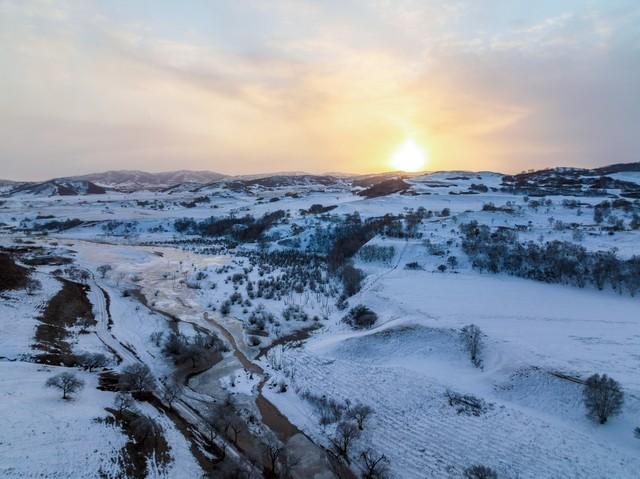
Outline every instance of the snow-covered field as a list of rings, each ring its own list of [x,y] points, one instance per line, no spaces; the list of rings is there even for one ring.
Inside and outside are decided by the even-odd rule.
[[[96,420],[106,416],[104,408],[112,405],[112,394],[96,390],[96,376],[89,374],[81,374],[86,383],[85,390],[69,401],[62,400],[58,391],[43,387],[47,378],[60,371],[56,368],[21,362],[4,362],[0,363],[0,415],[3,424],[0,430],[0,476],[7,478],[49,477],[54,478],[95,478],[103,474],[107,477],[115,477],[120,470],[116,460],[118,451],[127,440],[118,427],[106,424]]]
[[[330,449],[336,423],[322,424],[309,396],[367,405],[374,410],[350,454],[352,471],[359,472],[359,453],[369,448],[388,457],[390,478],[461,478],[468,465],[483,464],[496,469],[499,478],[637,478],[640,473],[640,442],[632,432],[640,423],[640,299],[605,286],[602,291],[589,284],[582,288],[478,271],[461,247],[460,225],[474,220],[492,230],[516,231],[519,241],[542,245],[555,240],[581,245],[585,252],[611,251],[624,261],[640,254],[640,230],[633,225],[640,207],[637,200],[611,207],[601,222],[595,222],[595,208],[614,196],[528,196],[500,190],[502,177],[494,173],[443,172],[406,179],[411,193],[365,198],[341,181],[333,185],[253,186],[238,190],[215,185],[196,191],[111,193],[97,196],[7,198],[0,207],[1,245],[21,250],[19,259],[60,255],[89,276],[84,280],[97,324],[85,335],[73,330],[69,340],[74,354],[97,351],[110,357],[109,367],[116,370],[134,361],[148,365],[158,382],[157,396],[172,379],[184,381],[185,390],[174,410],[185,421],[196,426],[208,403],[232,392],[247,419],[265,414],[254,402],[261,393],[289,421],[319,445]],[[53,277],[67,266],[44,265],[35,266],[31,274],[42,286],[30,294],[21,289],[2,292],[0,308],[0,476],[5,477],[112,477],[120,473],[119,452],[128,439],[120,428],[94,419],[106,417],[116,394],[96,389],[99,373],[69,367],[87,383],[70,402],[43,384],[60,367],[35,364],[33,345],[40,314],[62,285]],[[324,254],[321,238],[348,216],[362,219],[411,214],[421,208],[427,212],[411,235],[376,234],[367,244],[390,250],[387,260],[370,260],[356,253],[352,264],[365,274],[360,291],[341,302],[341,284],[320,262],[291,265],[275,256],[289,252]],[[147,402],[138,401],[138,409],[158,421],[170,446],[171,462],[164,467],[148,462],[149,477],[200,477],[202,463],[193,454],[194,442],[171,416]],[[282,209],[281,220],[267,228],[260,241],[230,241],[177,231],[176,219],[259,217]],[[164,354],[161,342],[174,332],[190,340],[205,332],[222,337],[228,349],[204,371],[179,368]],[[600,426],[585,416],[582,380],[595,373],[605,373],[619,381],[626,395],[622,412]],[[474,367],[460,338],[460,328],[472,323],[483,331],[482,368]],[[379,317],[372,329],[352,330],[341,318],[358,303],[368,306]],[[461,413],[449,404],[447,392],[472,395],[485,405],[478,415]],[[622,181],[637,181],[637,171],[609,175]],[[251,422],[251,434],[260,438],[267,428]],[[230,457],[242,458],[242,451],[227,444]],[[66,225],[46,225],[47,221],[80,220]],[[303,284],[303,270],[317,275]],[[321,215],[308,212],[329,207]]]

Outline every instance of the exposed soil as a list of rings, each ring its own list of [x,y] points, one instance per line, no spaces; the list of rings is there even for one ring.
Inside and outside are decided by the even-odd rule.
[[[28,269],[16,264],[13,257],[6,253],[0,253],[0,291],[25,288],[30,272]]]
[[[67,341],[70,335],[68,328],[78,325],[91,326],[96,324],[92,310],[92,306],[87,296],[88,287],[65,279],[57,278],[63,285],[61,290],[50,300],[39,319],[40,323],[36,328],[35,338],[36,342],[32,347],[43,352],[36,356],[36,360],[41,363],[53,365],[62,365],[72,367],[77,365],[77,358],[73,355],[71,346]]]
[[[170,447],[165,438],[162,429],[158,427],[148,434],[143,434],[135,428],[135,421],[139,415],[134,412],[126,410],[120,411],[110,408],[105,409],[113,416],[105,421],[111,421],[121,427],[127,435],[129,439],[120,452],[121,459],[124,467],[124,474],[123,478],[140,479],[146,479],[148,471],[147,462],[150,460],[154,460],[160,469],[167,466],[171,462]]]
[[[21,259],[23,263],[32,266],[50,265],[51,266],[60,266],[70,264],[74,262],[72,258],[57,256],[36,256],[34,257]]]
[[[161,310],[157,309],[151,305],[149,303],[146,296],[142,292],[140,288],[136,288],[128,290],[129,294],[151,311],[167,318],[167,323],[171,330],[175,333],[179,333],[179,328],[178,324],[181,320]],[[106,291],[105,294],[106,297]]]
[[[279,345],[282,345],[290,343],[295,343],[299,341],[304,341],[309,338],[310,334],[321,327],[319,324],[315,324],[310,327],[295,331],[287,335],[279,337],[277,339],[267,346],[260,348],[259,352],[255,359],[258,360],[267,354],[269,350]]]

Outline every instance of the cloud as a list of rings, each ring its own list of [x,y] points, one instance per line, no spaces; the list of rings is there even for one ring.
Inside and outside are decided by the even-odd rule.
[[[558,164],[590,165],[616,161],[637,161],[640,102],[635,80],[640,72],[639,40],[633,27],[639,7],[553,9],[528,16],[516,11],[497,22],[498,13],[508,9],[501,3],[488,13],[495,2],[446,2],[279,2],[268,10],[262,2],[223,3],[185,3],[174,22],[166,5],[159,3],[152,22],[147,15],[123,7],[116,13],[103,10],[92,2],[5,2],[0,3],[0,58],[0,156],[5,176],[35,178],[115,168],[165,169],[182,168],[212,169],[232,173],[278,170],[365,171],[386,169],[389,152],[408,135],[428,145],[433,167],[513,170]],[[190,26],[208,24],[209,19],[221,28],[215,31]],[[246,39],[235,36],[234,27],[247,31]]]

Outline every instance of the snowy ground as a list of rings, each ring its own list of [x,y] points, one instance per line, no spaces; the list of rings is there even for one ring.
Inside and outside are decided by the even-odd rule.
[[[632,430],[640,424],[640,304],[638,298],[587,288],[541,283],[504,275],[480,274],[472,269],[459,244],[458,225],[473,220],[489,226],[516,229],[521,240],[539,243],[556,239],[577,242],[590,251],[614,250],[623,259],[640,254],[638,230],[631,230],[632,213],[618,209],[613,214],[624,222],[625,231],[609,232],[607,223],[595,225],[593,207],[608,197],[548,197],[544,203],[499,191],[500,174],[445,172],[411,178],[414,195],[396,194],[367,200],[343,187],[326,190],[306,187],[200,192],[111,194],[95,199],[84,197],[7,199],[0,209],[0,221],[10,228],[44,222],[35,216],[84,220],[84,225],[35,240],[74,258],[76,265],[94,272],[101,263],[113,266],[103,279],[97,274],[89,281],[95,316],[105,315],[100,285],[109,296],[113,323],[108,329],[137,359],[149,365],[158,378],[168,378],[173,369],[149,336],[156,331],[166,335],[176,327],[188,337],[201,328],[221,333],[220,325],[232,336],[239,351],[250,359],[274,339],[317,323],[320,327],[302,347],[277,347],[258,363],[272,375],[263,394],[296,425],[316,441],[327,446],[335,426],[322,426],[303,392],[366,403],[375,410],[351,456],[369,447],[390,458],[392,478],[460,478],[466,466],[478,463],[494,467],[502,478],[636,478],[640,469],[639,443]],[[245,283],[238,285],[228,279],[236,272],[255,282],[263,278],[236,249],[219,254],[195,254],[205,246],[196,244],[173,248],[162,245],[187,239],[172,229],[175,218],[262,214],[283,208],[289,216],[272,230],[272,250],[287,249],[284,239],[305,244],[316,230],[331,224],[332,219],[300,212],[314,205],[337,206],[329,213],[334,219],[358,212],[363,218],[403,213],[421,206],[436,213],[422,222],[420,239],[377,237],[370,243],[394,248],[393,258],[385,263],[354,261],[367,275],[361,291],[349,300],[349,307],[364,303],[380,316],[375,329],[356,333],[340,321],[345,313],[314,294],[292,293],[285,301],[260,298],[247,305],[234,305],[228,317],[219,316],[220,305],[238,290],[246,297]],[[0,474],[4,477],[34,477],[34,471],[49,471],[43,477],[95,477],[101,469],[107,476],[117,470],[114,459],[126,438],[119,430],[92,420],[105,415],[104,407],[112,404],[114,394],[95,390],[96,374],[80,373],[88,384],[74,401],[64,402],[42,386],[52,370],[28,362],[39,311],[61,286],[47,274],[52,267],[39,267],[34,275],[44,286],[31,297],[23,291],[4,292],[0,305],[0,416],[9,420],[0,433]],[[592,373],[607,373],[621,383],[627,396],[622,413],[600,427],[585,417],[581,385],[557,375],[584,379]],[[246,399],[257,394],[258,377],[247,372],[230,352],[217,367],[193,378],[193,398],[230,391]],[[183,436],[167,417],[147,405],[139,406],[162,424],[174,458],[168,471],[154,471],[166,477],[197,477],[200,471]],[[472,366],[459,338],[459,329],[472,322],[485,332],[482,370]],[[248,314],[260,303],[282,324],[267,327],[260,346],[250,346],[246,325]],[[447,390],[479,397],[489,406],[478,416],[460,414],[447,403]],[[319,321],[281,322],[282,312],[288,304],[300,305]],[[179,326],[122,291],[139,287],[152,307],[181,319]],[[94,333],[73,343],[74,351],[105,350]],[[209,193],[212,202],[186,207],[182,203]],[[453,254],[460,265],[438,273],[437,268]],[[475,182],[490,188],[482,194],[467,194]],[[426,240],[447,252],[441,257],[430,252]],[[635,172],[610,175],[628,181],[637,181]],[[105,226],[112,219],[127,223],[110,229]],[[490,202],[504,211],[481,211]],[[282,379],[290,386],[283,394],[277,385]],[[0,242],[12,245],[13,236],[5,235]],[[249,243],[243,251],[254,251],[258,246]],[[198,287],[188,287],[199,274]],[[413,262],[419,269],[405,269]]]
[[[7,478],[29,478],[33,477],[62,478],[76,477],[81,478],[95,478],[103,474],[107,477],[114,477],[121,469],[115,461],[119,450],[126,442],[126,437],[117,426],[112,426],[95,420],[107,416],[103,408],[112,406],[113,394],[96,390],[96,375],[77,373],[86,383],[86,387],[71,400],[62,400],[58,390],[44,388],[46,379],[66,368],[55,368],[20,362],[0,362],[0,414],[3,424],[0,430],[0,476]]]

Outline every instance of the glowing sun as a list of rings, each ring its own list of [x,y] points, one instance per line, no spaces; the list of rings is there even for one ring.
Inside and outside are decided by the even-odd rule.
[[[395,149],[390,158],[390,164],[394,169],[407,172],[416,172],[424,169],[427,159],[427,155],[424,149],[411,139],[407,139]]]

